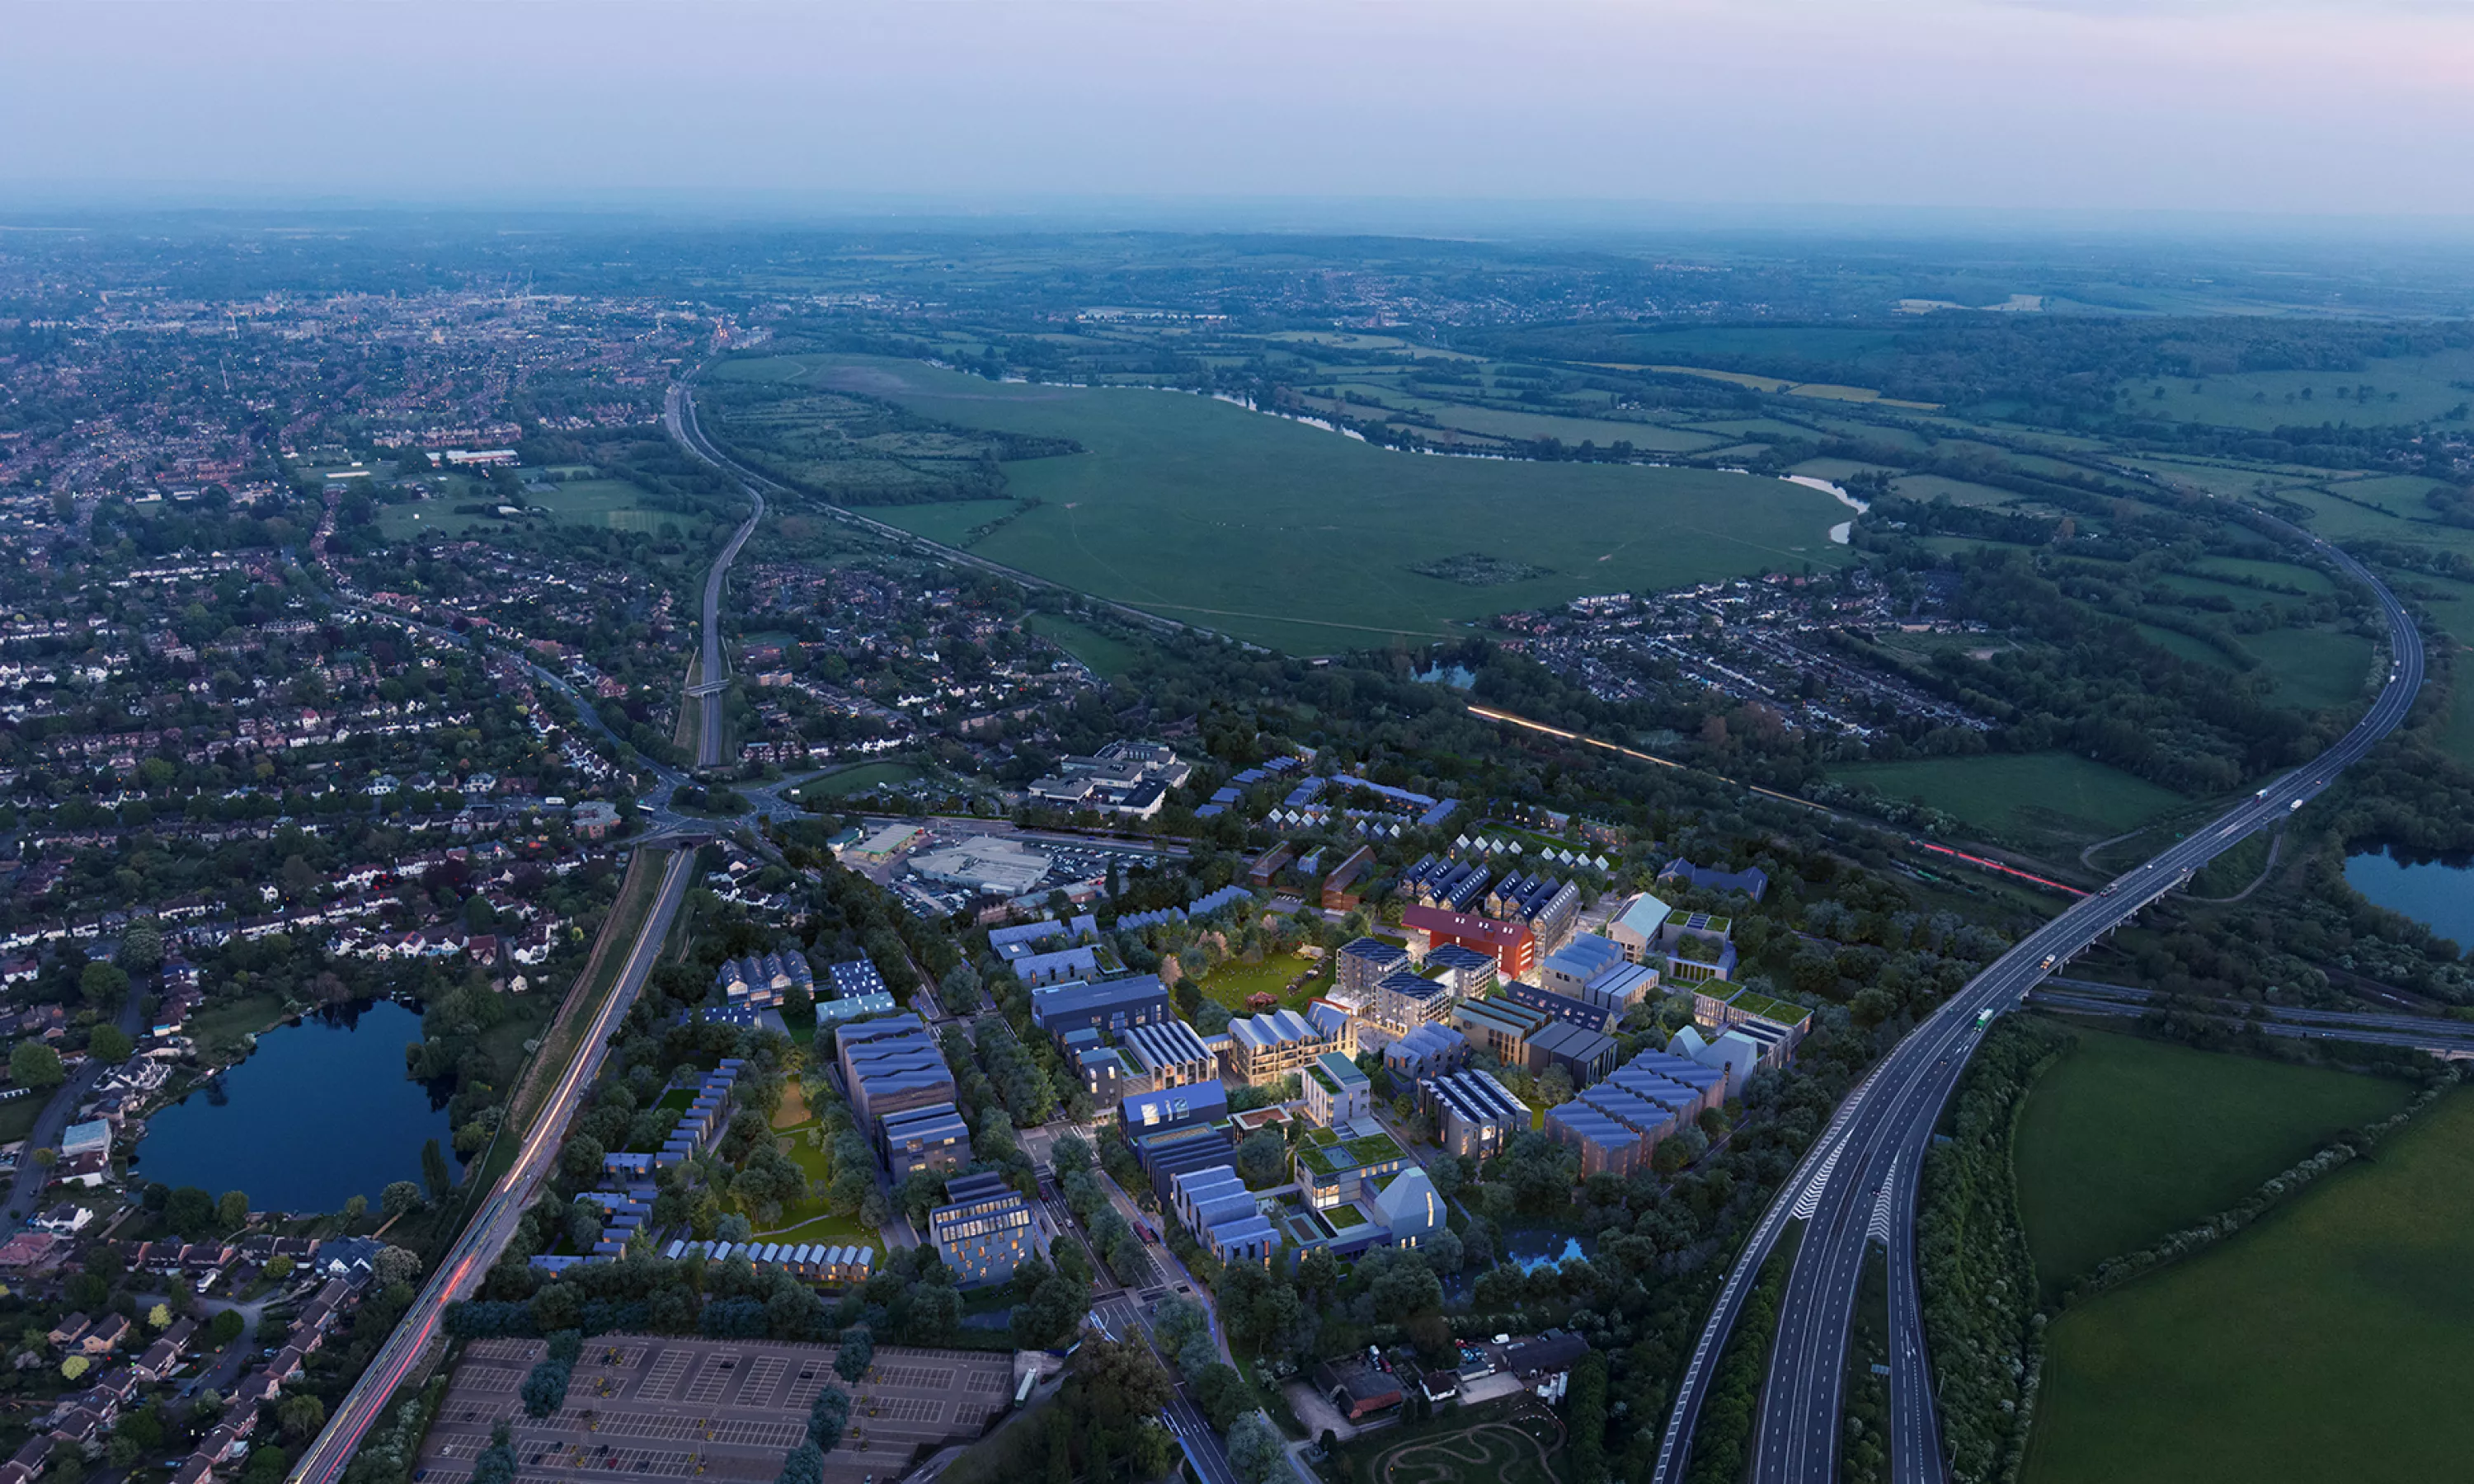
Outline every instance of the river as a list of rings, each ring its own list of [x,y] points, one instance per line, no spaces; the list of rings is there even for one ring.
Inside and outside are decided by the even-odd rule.
[[[259,1036],[255,1052],[221,1077],[154,1114],[133,1159],[133,1179],[221,1192],[245,1190],[255,1209],[307,1212],[338,1210],[352,1194],[366,1195],[375,1207],[385,1185],[399,1180],[422,1181],[422,1145],[435,1137],[453,1161],[447,1096],[404,1076],[404,1046],[422,1037],[420,1016],[400,1003],[381,1001],[330,1007]]]

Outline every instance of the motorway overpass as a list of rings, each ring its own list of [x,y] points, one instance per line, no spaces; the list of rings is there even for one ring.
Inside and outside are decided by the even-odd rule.
[[[1889,1257],[1892,1478],[1900,1484],[1942,1484],[1947,1475],[1917,1285],[1915,1221],[1917,1178],[1930,1136],[1985,1023],[2016,1006],[2048,976],[2243,839],[2290,816],[2404,721],[2424,680],[2424,645],[2408,613],[2376,576],[2341,550],[2289,526],[2281,531],[2372,591],[2386,618],[2393,667],[2368,712],[2334,746],[2050,921],[1987,968],[1894,1047],[1844,1102],[1760,1217],[1735,1259],[1689,1359],[1661,1446],[1651,1484],[1679,1484],[1688,1467],[1695,1428],[1719,1358],[1761,1269],[1793,1221],[1806,1225],[1791,1266],[1753,1440],[1754,1476],[1761,1484],[1819,1484],[1837,1476],[1844,1378],[1853,1310],[1869,1241],[1885,1239]]]

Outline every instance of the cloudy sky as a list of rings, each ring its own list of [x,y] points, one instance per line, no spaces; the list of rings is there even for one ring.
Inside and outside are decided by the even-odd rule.
[[[1237,197],[1861,205],[2474,216],[2474,0],[1003,0],[871,3],[262,3],[12,4],[0,43],[0,201],[65,191],[569,202],[680,190],[1000,203],[1062,197],[1167,201]]]

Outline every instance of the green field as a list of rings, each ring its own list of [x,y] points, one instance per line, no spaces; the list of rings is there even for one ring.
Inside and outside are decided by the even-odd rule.
[[[1973,826],[2003,838],[2027,843],[2057,837],[2090,839],[2111,836],[2146,824],[2187,802],[2182,796],[2109,766],[2070,753],[2049,753],[1922,758],[1837,767],[1828,774],[1831,781],[1873,788],[1898,801],[1919,799]]]
[[[1908,474],[1893,480],[1892,489],[1903,497],[1925,502],[1946,499],[1958,506],[1994,507],[2028,502],[2015,492],[1971,482],[1931,474]]]
[[[2334,590],[2334,582],[2320,570],[2289,562],[2211,556],[2195,563],[2201,570],[2235,577],[2252,578],[2274,586],[2290,587],[2307,594],[2322,594]]]
[[[854,765],[823,775],[801,785],[795,792],[802,798],[838,799],[877,786],[906,782],[924,776],[924,770],[911,764],[892,761],[872,761]]]
[[[2228,669],[2236,667],[2233,658],[2203,639],[2194,635],[2149,624],[2137,624],[2136,629],[2143,637],[2171,653],[2193,663],[2214,665]]]
[[[1051,641],[1104,679],[1127,675],[1143,650],[1130,642],[1099,633],[1084,624],[1045,612],[1028,615],[1027,626],[1031,632]]]
[[[2122,1256],[2230,1206],[2343,1129],[2382,1118],[2405,1105],[2411,1089],[2397,1082],[2159,1043],[2122,1035],[2080,1029],[2079,1045],[2040,1080],[2024,1110],[2015,1146],[2021,1211],[2042,1281],[2050,1293],[2111,1257]]]
[[[2243,1484],[2290,1479],[2406,1480],[2462,1477],[2474,1444],[2474,1410],[2463,1401],[2463,1378],[2474,1374],[2474,1096],[2460,1090],[2421,1122],[2221,1246],[2064,1314],[2049,1332],[2043,1394],[2023,1478],[2026,1484]]]
[[[2370,678],[2373,646],[2369,640],[2351,633],[2288,629],[2243,636],[2242,647],[2262,660],[2263,670],[2278,682],[2274,699],[2283,704],[2312,709],[2350,705],[2360,700]]]
[[[1307,1001],[1330,987],[1331,981],[1327,967],[1320,969],[1313,962],[1291,954],[1266,957],[1261,964],[1248,965],[1232,959],[1217,967],[1198,984],[1201,993],[1240,1017],[1254,1013],[1246,1003],[1248,996],[1259,992],[1276,995],[1281,1008],[1301,1010]],[[1291,980],[1313,969],[1316,975],[1296,991],[1286,989]]]
[[[524,505],[545,512],[552,523],[568,526],[656,533],[666,520],[685,528],[696,517],[654,507],[650,492],[622,480],[575,480],[556,486],[555,492],[524,495]],[[493,501],[497,496],[485,486],[476,485],[464,495],[383,508],[380,513],[381,529],[391,540],[414,536],[453,536],[477,528],[504,528],[539,523],[539,515],[503,520],[488,515],[456,514],[456,505]]]
[[[1827,494],[1779,481],[1707,470],[1456,459],[1397,453],[1204,397],[1168,392],[998,384],[901,360],[819,356],[724,363],[714,375],[803,381],[868,393],[945,422],[1075,439],[1085,452],[1006,464],[1009,493],[1043,503],[974,545],[974,554],[1090,592],[1266,644],[1315,654],[1456,634],[1472,619],[1601,591],[1669,587],[1727,576],[1843,563],[1849,554],[1827,539],[1845,511]],[[1515,579],[1483,587],[1410,570],[1471,553],[1492,559]],[[943,520],[930,506],[886,506],[868,514],[908,529]]]
[[[2135,379],[2126,383],[2128,407],[2143,416],[2265,431],[2280,426],[2349,422],[2356,426],[2428,421],[2469,400],[2469,393],[2452,383],[2474,379],[2474,350],[2447,350],[2431,355],[2370,360],[2358,371],[2261,371],[2203,377],[2195,385],[2190,379]],[[2356,388],[2369,387],[2368,399],[2357,398]]]

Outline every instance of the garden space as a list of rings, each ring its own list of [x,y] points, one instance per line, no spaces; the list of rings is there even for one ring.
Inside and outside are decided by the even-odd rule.
[[[2050,1328],[2043,1391],[2022,1479],[2026,1484],[2241,1484],[2288,1479],[2407,1480],[2462,1477],[2474,1444],[2474,1409],[2464,1404],[2463,1378],[2474,1374],[2474,1096],[2461,1089],[2365,1159],[2322,1180],[2224,1244],[2065,1313]]]
[[[2343,1130],[2388,1116],[2405,1105],[2413,1090],[2401,1082],[2186,1047],[2074,1026],[2079,1044],[2040,1079],[2023,1111],[2015,1143],[2020,1209],[2041,1280],[2049,1296],[2108,1257],[2128,1253],[2232,1205]]]
[[[1294,954],[1270,954],[1257,964],[1248,964],[1233,958],[1216,967],[1199,981],[1198,990],[1206,998],[1240,1017],[1259,1013],[1265,1008],[1251,1002],[1256,995],[1270,995],[1276,1007],[1301,1011],[1308,1001],[1330,988],[1332,981],[1329,958],[1318,962]]]

